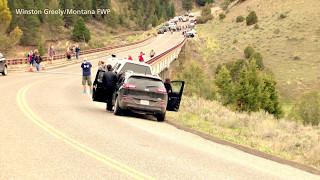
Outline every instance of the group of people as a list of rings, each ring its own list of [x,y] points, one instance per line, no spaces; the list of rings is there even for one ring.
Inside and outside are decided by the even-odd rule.
[[[73,54],[75,54],[76,59],[78,60],[80,56],[80,49],[81,51],[79,44],[75,44],[77,45],[73,45],[69,47],[67,47],[66,52],[66,54],[67,60],[71,60]]]
[[[145,53],[141,52],[140,52],[139,56],[138,57],[139,62],[143,62],[146,60],[144,59]],[[152,49],[150,52],[150,58],[153,58],[155,55],[155,51]],[[128,60],[133,60],[132,56],[130,54],[128,57]]]
[[[35,50],[32,50],[28,53],[27,58],[28,62],[30,66],[30,68],[31,68],[35,67],[37,71],[40,71],[40,65],[42,61],[42,57],[41,57],[39,52],[36,48]]]

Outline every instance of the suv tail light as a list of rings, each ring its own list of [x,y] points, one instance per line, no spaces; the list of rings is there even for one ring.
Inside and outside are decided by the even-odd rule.
[[[165,94],[166,93],[167,93],[166,89],[162,87],[161,88],[157,88],[156,91],[156,92]]]
[[[128,89],[132,89],[136,88],[136,85],[132,84],[125,83],[124,85],[123,83],[123,88]]]

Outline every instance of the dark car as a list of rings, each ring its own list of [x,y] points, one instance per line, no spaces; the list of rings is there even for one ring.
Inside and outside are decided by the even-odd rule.
[[[129,111],[140,114],[153,115],[157,118],[157,121],[164,121],[165,119],[166,111],[178,111],[184,87],[184,81],[171,81],[172,88],[172,92],[168,93],[162,81],[159,77],[150,75],[132,73],[128,72],[121,75],[121,76],[118,80],[116,92],[114,96],[114,114],[119,115],[127,111]],[[103,102],[104,97],[100,98],[94,95],[95,97],[94,101]],[[96,91],[93,93],[102,94]]]
[[[5,76],[8,74],[8,67],[6,63],[6,60],[2,53],[0,53],[0,73]]]

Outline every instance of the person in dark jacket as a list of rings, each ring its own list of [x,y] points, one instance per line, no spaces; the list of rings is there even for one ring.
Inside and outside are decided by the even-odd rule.
[[[113,95],[116,89],[117,77],[117,75],[112,71],[112,67],[109,63],[109,65],[107,65],[107,70],[104,74],[102,80],[102,82],[104,89],[105,92],[107,105],[106,110],[110,112],[112,111],[112,106],[113,108],[112,101]]]
[[[165,79],[164,85],[166,89],[168,94],[173,92],[172,91],[171,81],[168,77],[167,79]]]
[[[35,50],[34,62],[36,67],[36,69],[39,73],[41,67],[40,66],[41,61],[42,63],[42,58],[39,53],[38,50]]]

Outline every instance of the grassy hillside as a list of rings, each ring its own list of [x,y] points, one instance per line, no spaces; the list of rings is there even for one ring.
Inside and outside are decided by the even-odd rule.
[[[198,27],[198,31],[201,39],[206,39],[209,37],[210,41],[214,41],[218,47],[214,53],[210,54],[210,67],[215,68],[219,63],[224,62],[233,61],[243,56],[243,50],[247,45],[251,45],[263,55],[265,65],[273,71],[277,80],[282,99],[286,102],[291,102],[299,97],[306,92],[320,89],[320,61],[318,57],[320,53],[320,28],[318,19],[320,18],[320,1],[316,0],[310,0],[306,1],[302,0],[280,1],[276,0],[248,0],[228,10],[225,20],[221,21],[217,18],[212,22]],[[256,11],[259,20],[258,25],[259,28],[252,26],[247,26],[245,22],[240,23],[236,23],[236,18],[241,15],[246,17],[250,11]]]

